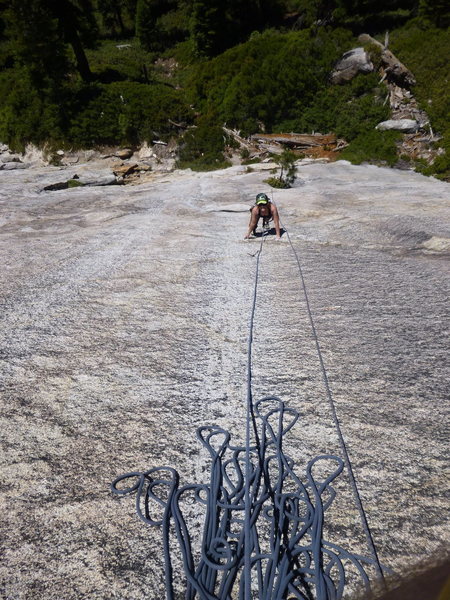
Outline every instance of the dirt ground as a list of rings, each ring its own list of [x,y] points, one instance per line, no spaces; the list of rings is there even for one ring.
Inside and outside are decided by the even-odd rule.
[[[175,466],[183,483],[207,481],[209,463],[194,434],[198,425],[217,424],[229,430],[238,442],[245,434],[247,346],[258,240],[244,241],[250,206],[259,191],[271,193],[257,164],[253,173],[242,166],[212,173],[174,172],[137,186],[83,187],[45,193],[42,187],[61,178],[61,171],[52,167],[0,173],[1,404],[1,597],[10,600],[135,600],[164,598],[161,535],[136,519],[133,498],[112,496],[109,485],[118,474],[163,465]],[[448,471],[450,189],[447,184],[414,173],[366,166],[356,167],[342,162],[301,165],[295,187],[272,194],[301,261],[313,317],[336,408],[380,560],[401,574],[448,551]],[[289,450],[301,475],[308,460],[320,453],[339,453],[338,439],[328,404],[295,258],[285,233],[279,243],[269,234],[262,252],[254,335],[254,398],[274,393],[302,415],[289,440]],[[359,518],[344,474],[327,525],[328,538],[357,553],[367,554]],[[70,179],[75,168],[66,168],[63,178]]]

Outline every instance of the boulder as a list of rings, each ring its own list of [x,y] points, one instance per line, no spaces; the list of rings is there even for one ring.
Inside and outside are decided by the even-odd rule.
[[[133,150],[131,149],[121,149],[114,152],[113,155],[114,156],[122,160],[125,160],[129,158],[133,155]]]
[[[79,177],[79,181],[82,185],[87,186],[102,186],[113,185],[117,183],[116,175],[112,174],[96,175],[94,174],[90,175],[82,175]]]
[[[366,51],[362,47],[358,47],[346,52],[336,64],[331,74],[330,79],[333,84],[342,84],[347,82],[354,78],[359,73],[368,73],[373,72],[374,67]]]
[[[377,129],[381,131],[392,130],[399,131],[405,133],[415,133],[419,130],[420,126],[418,122],[412,119],[393,119],[391,120],[383,121],[376,126],[376,130]]]
[[[12,170],[25,169],[31,166],[27,163],[17,162],[13,162],[1,163],[0,165],[0,169],[3,170]]]
[[[47,185],[42,189],[45,191],[54,191],[66,189],[74,187],[89,186],[100,186],[113,185],[124,182],[122,177],[117,177],[113,174],[105,174],[97,175],[93,174],[79,175],[75,174],[71,179]]]
[[[1,156],[0,161],[4,163],[12,163],[14,162],[18,163],[22,162],[18,156],[16,155],[12,155],[8,153]]]

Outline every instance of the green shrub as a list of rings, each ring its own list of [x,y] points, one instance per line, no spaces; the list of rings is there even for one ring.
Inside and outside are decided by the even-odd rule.
[[[0,106],[0,138],[16,149],[22,149],[29,140],[39,145],[50,142],[78,147],[91,147],[104,144],[136,144],[158,138],[166,140],[177,132],[177,128],[170,122],[190,121],[192,116],[181,91],[159,84],[148,85],[135,82],[116,82],[109,84],[80,84],[62,87],[58,103],[34,90],[25,78],[12,85],[11,74],[7,72],[0,75],[0,92],[2,99]]]
[[[108,83],[112,81],[134,81],[143,83],[147,83],[154,79],[153,64],[156,58],[156,54],[147,51],[142,48],[136,38],[131,38],[118,41],[108,40],[104,40],[96,50],[86,50],[86,52],[92,71],[97,78],[104,83]]]
[[[261,163],[261,159],[258,157],[257,157],[250,159],[246,159],[242,160],[241,164],[244,165],[248,165]]]
[[[266,183],[272,187],[274,188],[283,189],[287,189],[291,187],[292,186],[285,181],[278,178],[280,177],[271,177],[264,180],[264,183]]]
[[[64,140],[64,115],[61,105],[51,101],[50,90],[47,95],[36,90],[32,85],[25,70],[15,69],[9,69],[0,74],[0,140],[6,142],[14,151],[22,151],[28,142],[33,142],[37,144],[43,144],[50,140],[60,141]]]
[[[120,101],[113,102],[107,91],[107,86],[97,85],[87,85],[81,87],[69,100],[67,107],[67,141],[78,147],[90,147],[100,144],[113,144],[121,139],[118,119],[120,112]]]
[[[299,119],[306,108],[314,103],[317,93],[328,85],[328,76],[333,63],[351,44],[351,35],[343,30],[329,31],[321,30],[317,36],[312,36],[309,31],[291,32],[287,34],[271,31],[251,37],[249,41],[233,48],[212,60],[202,63],[195,69],[188,83],[187,93],[190,100],[200,112],[214,115],[216,122],[239,128],[245,135],[259,130],[263,124],[266,131],[276,130],[282,123]]]
[[[295,180],[297,167],[296,169],[295,161],[298,159],[295,153],[285,148],[280,155],[273,156],[273,160],[278,164],[280,171],[277,177],[268,178],[267,182],[273,187],[282,188],[290,188]]]
[[[224,168],[231,164],[225,160],[224,154],[225,146],[227,141],[224,135],[223,129],[211,122],[209,118],[199,119],[198,126],[187,131],[184,135],[180,146],[179,159],[177,165],[180,168],[192,168],[193,170],[202,171]]]
[[[138,143],[145,140],[150,141],[156,137],[166,140],[176,131],[176,127],[170,122],[191,121],[192,117],[191,111],[185,102],[183,92],[161,84],[147,85],[129,82],[117,83],[108,86],[108,96],[117,108],[120,107],[120,134],[124,140]]]
[[[450,181],[450,134],[446,133],[442,140],[440,140],[439,145],[446,153],[439,155],[430,166],[425,160],[416,160],[415,165],[416,170],[421,173],[428,176],[432,175],[439,179]]]
[[[361,164],[362,162],[379,163],[393,166],[397,160],[397,152],[396,141],[402,136],[398,132],[392,131],[384,131],[372,130],[360,134],[354,138],[347,148],[342,151],[340,158],[348,160],[354,164]]]
[[[439,177],[445,179],[450,177],[450,121],[448,117],[450,113],[450,101],[448,69],[448,57],[450,53],[450,30],[431,27],[417,18],[401,29],[390,33],[390,48],[398,57],[413,73],[417,82],[414,92],[421,106],[429,116],[434,132],[443,136],[440,145],[447,153],[436,159],[434,165],[421,169],[427,174],[435,174]]]
[[[323,133],[334,132],[340,137],[350,141],[363,131],[371,130],[381,121],[389,117],[389,108],[383,105],[382,99],[386,92],[383,85],[383,93],[379,87],[377,73],[368,75],[359,75],[346,85],[330,85],[321,89],[316,95],[313,102],[308,106],[298,118],[290,122],[283,122],[277,129],[281,131],[319,132]]]
[[[72,188],[81,187],[84,185],[79,180],[75,179],[71,179],[67,181],[68,187],[68,188]]]

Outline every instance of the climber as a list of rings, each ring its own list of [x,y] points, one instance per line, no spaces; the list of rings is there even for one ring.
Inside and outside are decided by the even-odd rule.
[[[271,202],[265,193],[258,193],[256,197],[255,205],[250,209],[251,213],[248,231],[244,239],[249,239],[252,235],[256,235],[256,229],[261,216],[263,220],[263,227],[266,228],[271,220],[273,220],[276,234],[276,239],[280,239],[281,237],[279,218],[278,211],[276,205]]]

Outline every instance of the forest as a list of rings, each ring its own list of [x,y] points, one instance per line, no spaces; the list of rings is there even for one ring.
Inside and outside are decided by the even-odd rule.
[[[179,166],[203,169],[226,166],[225,146],[235,143],[224,134],[224,125],[246,136],[260,132],[334,133],[348,144],[340,156],[354,162],[370,161],[393,165],[400,159],[399,132],[374,130],[377,123],[390,118],[385,86],[377,72],[358,75],[345,85],[331,85],[330,70],[343,53],[360,45],[358,35],[364,32],[381,41],[389,30],[389,47],[415,76],[414,96],[427,113],[440,150],[432,163],[407,157],[419,171],[448,180],[450,169],[449,80],[449,37],[450,11],[445,0],[213,0],[0,0],[0,141],[21,152],[29,142],[45,148],[87,148],[114,145],[137,146],[145,141],[177,139],[179,146]],[[377,60],[376,52],[369,48],[374,64]]]

